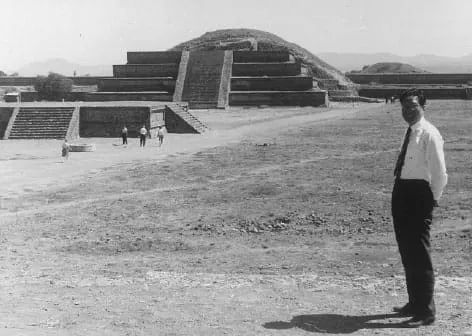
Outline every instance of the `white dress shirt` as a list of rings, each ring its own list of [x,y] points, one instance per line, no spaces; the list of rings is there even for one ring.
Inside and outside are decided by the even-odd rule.
[[[435,126],[434,126],[422,117],[419,121],[410,127],[412,129],[405,157],[405,161],[401,173],[401,179],[421,179],[429,182],[434,198],[437,202],[442,194],[448,179],[445,162],[443,147],[444,142],[441,135]]]

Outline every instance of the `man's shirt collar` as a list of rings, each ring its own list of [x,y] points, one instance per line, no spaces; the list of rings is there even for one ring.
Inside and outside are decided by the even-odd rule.
[[[416,123],[410,126],[412,130],[412,131],[416,131],[417,130],[423,125],[425,120],[423,116],[416,122]]]

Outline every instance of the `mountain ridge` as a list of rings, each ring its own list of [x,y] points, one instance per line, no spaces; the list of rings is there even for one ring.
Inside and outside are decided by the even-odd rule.
[[[74,63],[62,58],[49,58],[49,59],[28,63],[19,68],[16,72],[21,76],[29,76],[46,75],[50,72],[53,72],[61,74],[65,76],[74,76],[74,71],[77,76],[112,76],[112,65],[83,65],[76,63]]]

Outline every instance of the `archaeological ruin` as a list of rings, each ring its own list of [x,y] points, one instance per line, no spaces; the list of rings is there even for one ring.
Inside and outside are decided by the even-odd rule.
[[[60,103],[37,102],[37,93],[33,91],[20,93],[21,104],[6,104],[0,107],[0,139],[50,138],[107,137],[115,136],[122,125],[145,125],[151,130],[164,123],[169,132],[198,133],[205,131],[206,127],[189,112],[195,109],[223,109],[233,106],[326,106],[328,102],[327,91],[314,86],[314,77],[302,71],[302,65],[287,51],[247,51],[216,50],[204,51],[127,52],[127,64],[113,66],[113,77],[71,77],[75,85],[96,85],[96,91],[71,93],[69,101]],[[0,78],[0,85],[33,85],[34,77]]]

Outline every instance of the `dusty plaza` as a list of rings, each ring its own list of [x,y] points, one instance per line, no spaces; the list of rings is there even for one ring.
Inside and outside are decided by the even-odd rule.
[[[224,110],[197,110],[192,112],[210,128],[203,134],[167,134],[161,148],[153,137],[144,148],[139,148],[139,138],[129,138],[127,147],[117,138],[80,138],[74,142],[94,144],[96,151],[72,153],[68,161],[60,159],[60,140],[0,140],[0,241],[1,288],[0,335],[310,335],[333,334],[370,335],[472,335],[472,225],[471,221],[472,171],[472,100],[437,100],[427,102],[426,115],[443,133],[449,180],[432,226],[433,259],[436,275],[437,322],[428,328],[404,329],[403,319],[390,312],[393,305],[402,305],[406,299],[403,271],[392,228],[390,201],[393,180],[392,171],[404,127],[399,104],[368,103],[332,103],[327,107],[231,108]]]

